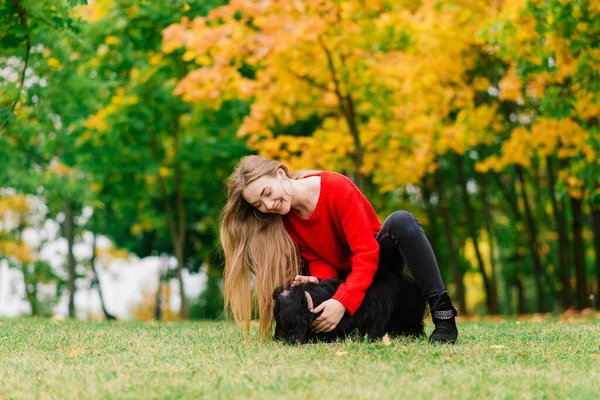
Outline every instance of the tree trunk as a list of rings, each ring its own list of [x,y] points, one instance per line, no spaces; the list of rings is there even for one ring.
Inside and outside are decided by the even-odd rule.
[[[499,314],[498,294],[497,273],[495,251],[495,237],[493,232],[492,223],[491,207],[489,203],[487,192],[487,183],[486,176],[481,176],[480,174],[479,184],[481,196],[481,200],[483,205],[483,225],[488,234],[489,245],[490,253],[489,257],[491,270],[490,273],[490,286],[492,298],[494,301],[492,304],[493,308],[489,311],[493,314]]]
[[[486,292],[486,303],[489,313],[498,314],[497,305],[497,301],[493,295],[493,290],[487,275],[477,239],[477,229],[475,223],[475,214],[470,201],[467,187],[467,183],[464,174],[462,157],[456,153],[455,158],[459,181],[461,189],[463,205],[467,216],[467,224],[470,237],[473,242],[479,269],[483,279],[485,294]]]
[[[453,281],[456,286],[456,296],[459,309],[463,315],[467,314],[465,295],[465,289],[459,263],[457,258],[453,241],[452,230],[448,211],[446,207],[440,172],[436,169],[435,176],[436,190],[438,191],[440,208],[442,216],[444,228],[448,249],[448,254],[452,271]]]
[[[168,256],[166,257],[161,257],[161,260],[164,261],[165,266],[164,271],[160,266],[158,272],[158,280],[156,296],[155,301],[155,307],[154,312],[155,320],[160,321],[162,317],[163,302],[162,289],[163,282],[166,280],[166,276],[168,273]]]
[[[596,207],[595,208],[592,203],[592,215],[594,234],[594,242],[596,274],[596,282],[597,290],[595,298],[595,304],[597,309],[600,310],[600,208]]]
[[[106,319],[109,320],[114,320],[117,318],[108,312],[105,303],[102,290],[100,281],[96,266],[96,241],[97,237],[96,232],[93,232],[92,251],[92,255],[90,260],[90,264],[93,274],[93,284],[97,287],[102,309]]]
[[[31,311],[31,316],[40,316],[39,304],[37,296],[37,284],[36,279],[35,268],[33,274],[30,273],[28,269],[28,264],[22,264],[21,269],[25,286],[25,291],[26,297],[30,305]]]
[[[64,235],[67,240],[68,249],[67,258],[68,281],[67,286],[69,293],[68,309],[70,318],[76,318],[75,309],[75,300],[74,302],[76,287],[76,265],[73,252],[74,242],[74,212],[72,203],[68,201],[66,202],[65,207]]]
[[[23,280],[25,292],[26,297],[30,305],[31,311],[31,315],[35,316],[39,315],[39,308],[37,298],[37,287],[33,285],[35,277],[35,266],[34,270],[33,278],[28,269],[28,263],[22,262],[21,260],[21,271],[23,275]],[[23,217],[20,216],[16,231],[16,237],[15,237],[17,244],[22,245],[23,243],[22,235],[25,225]]]
[[[182,272],[185,265],[185,260],[184,247],[186,238],[185,207],[182,193],[183,189],[182,184],[182,179],[181,164],[178,160],[174,162],[175,176],[176,208],[177,209],[178,221],[178,237],[175,243],[175,250],[178,263],[177,265],[176,274],[180,290],[180,302],[181,300],[180,317],[183,319],[189,319],[189,308],[185,290]],[[179,147],[178,137],[179,131],[179,126],[178,119],[176,119],[174,129],[174,144],[175,148]]]
[[[584,244],[582,230],[583,232],[582,200],[570,196],[571,207],[573,215],[572,227],[573,233],[575,270],[576,280],[576,296],[579,310],[587,306],[587,293],[586,282],[585,263]]]
[[[331,52],[320,35],[318,40],[325,53],[328,63],[329,70],[341,113],[344,117],[355,144],[353,158],[355,166],[356,184],[359,189],[364,192],[365,187],[364,178],[362,171],[363,159],[363,149],[359,134],[353,100],[350,94],[345,95],[342,91],[340,84],[338,75]]]
[[[354,141],[355,149],[353,157],[355,166],[355,171],[357,179],[357,186],[362,192],[365,188],[364,177],[362,172],[363,158],[363,150],[356,121],[356,117],[354,105],[351,95],[346,95],[346,101],[347,107],[346,120]]]
[[[515,220],[518,221],[523,221],[524,219],[519,208],[516,193],[516,187],[515,182],[511,179],[510,183],[503,182],[499,174],[493,173],[493,176],[496,181],[497,185],[505,200],[508,204]],[[518,252],[522,243],[527,241],[527,239],[516,242],[515,255],[514,253],[515,276],[515,286],[517,290],[518,298],[517,312],[521,314],[525,312],[525,294],[522,282],[523,277],[522,258]],[[518,234],[522,234],[522,232],[517,231]]]
[[[567,222],[565,217],[564,208],[558,203],[554,189],[556,180],[551,156],[546,157],[546,165],[549,182],[549,193],[552,203],[552,211],[557,229],[558,233],[559,247],[559,278],[561,282],[561,302],[564,308],[568,308],[572,306],[572,293],[570,281],[569,245],[567,227]]]
[[[185,210],[185,206],[182,193],[182,175],[180,161],[174,161],[175,180],[174,184],[175,194],[175,210],[172,204],[167,189],[166,183],[163,177],[159,173],[158,178],[161,194],[165,208],[168,226],[173,246],[178,263],[176,271],[176,275],[180,289],[180,317],[183,319],[189,319],[189,311],[182,273],[185,262],[184,246],[186,237]],[[155,161],[160,163],[160,159],[158,149],[158,139],[155,131],[152,131],[152,137],[150,143],[153,155]],[[179,124],[176,117],[173,128],[174,140],[174,147],[177,149],[179,145],[178,140]]]
[[[517,165],[516,170],[521,189],[521,194],[525,210],[525,220],[529,236],[529,245],[533,263],[534,273],[534,280],[536,285],[537,299],[537,312],[546,312],[546,305],[542,280],[544,274],[542,265],[538,250],[538,245],[537,230],[530,206],[522,167]]]
[[[516,284],[518,300],[518,314],[524,314],[526,310],[525,307],[525,299],[524,290],[522,282],[522,277],[521,273],[517,270],[516,280]]]

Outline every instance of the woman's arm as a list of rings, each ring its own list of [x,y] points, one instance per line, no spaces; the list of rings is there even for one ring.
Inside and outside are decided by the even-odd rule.
[[[379,245],[375,238],[372,219],[376,217],[373,209],[364,196],[349,179],[348,190],[345,195],[340,196],[336,203],[336,209],[340,224],[352,253],[351,264],[351,271],[345,283],[340,286],[333,298],[342,303],[351,315],[358,309],[364,298],[365,292],[371,284],[377,269],[379,258]]]

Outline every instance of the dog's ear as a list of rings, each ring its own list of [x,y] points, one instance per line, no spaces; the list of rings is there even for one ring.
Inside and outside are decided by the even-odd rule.
[[[275,327],[274,336],[274,340],[281,341],[286,341],[287,336],[285,331],[281,325],[282,324],[277,323]]]
[[[306,321],[301,321],[301,322],[293,326],[293,328],[287,332],[286,337],[288,344],[303,344],[307,342],[307,336],[309,327],[308,324],[304,323]]]
[[[274,291],[272,295],[273,299],[276,300],[278,296],[282,294],[284,292],[285,288],[281,286],[278,286]]]

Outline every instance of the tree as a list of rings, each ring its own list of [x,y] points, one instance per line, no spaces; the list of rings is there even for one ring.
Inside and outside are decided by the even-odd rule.
[[[77,165],[84,165],[94,176],[96,191],[105,205],[110,205],[112,217],[118,212],[118,226],[107,232],[114,237],[119,231],[137,238],[132,244],[153,237],[143,250],[165,251],[175,255],[178,261],[176,276],[180,289],[182,318],[188,317],[188,303],[181,271],[193,264],[193,254],[186,253],[203,224],[215,224],[215,217],[222,200],[223,182],[238,158],[246,152],[244,144],[233,137],[231,128],[245,107],[241,102],[231,102],[218,111],[201,104],[192,106],[173,95],[176,81],[184,76],[190,67],[178,54],[167,56],[161,53],[161,30],[184,15],[205,13],[212,5],[205,2],[174,2],[167,6],[147,1],[99,1],[81,10],[81,14],[89,23],[88,39],[99,50],[86,67],[85,73],[97,75],[107,89],[98,109],[78,127],[80,154]],[[213,247],[215,238],[201,245]],[[103,150],[100,155],[92,152],[99,147]],[[106,36],[107,25],[111,34]]]

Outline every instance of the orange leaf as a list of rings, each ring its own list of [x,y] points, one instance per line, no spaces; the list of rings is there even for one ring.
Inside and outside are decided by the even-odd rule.
[[[391,341],[388,334],[386,333],[382,339],[384,345],[389,346],[391,343]]]
[[[70,357],[73,358],[77,357],[83,350],[82,348],[77,348],[79,349],[71,349],[70,353],[69,354]]]

